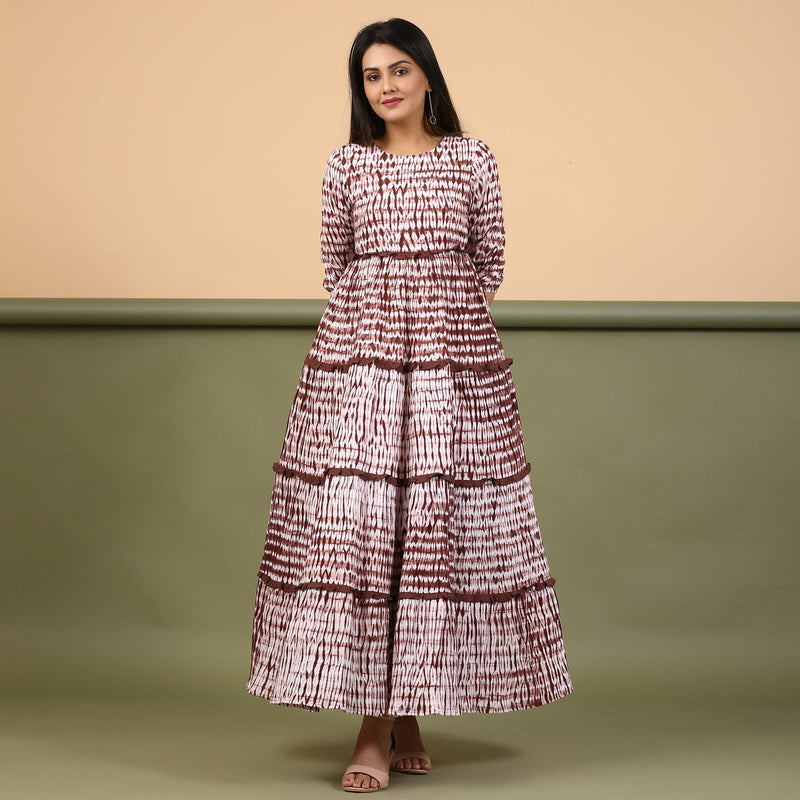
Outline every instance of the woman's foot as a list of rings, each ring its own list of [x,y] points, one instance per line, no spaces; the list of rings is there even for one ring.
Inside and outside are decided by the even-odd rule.
[[[393,729],[396,741],[396,754],[402,756],[398,760],[395,756],[392,760],[392,770],[422,774],[427,773],[431,768],[431,764],[422,741],[416,717],[412,716],[395,717]]]
[[[350,761],[350,765],[360,765],[374,769],[378,772],[388,774],[392,748],[392,730],[393,720],[374,717],[365,716]],[[348,791],[376,791],[381,788],[381,782],[376,777],[360,772],[346,772],[342,779],[342,788]]]

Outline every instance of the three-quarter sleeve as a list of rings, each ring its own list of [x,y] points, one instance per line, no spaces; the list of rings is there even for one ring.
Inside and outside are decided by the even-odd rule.
[[[478,142],[473,169],[469,223],[468,251],[471,256],[484,291],[491,293],[496,292],[503,279],[505,236],[501,195],[497,165],[493,155],[485,144]]]
[[[346,189],[346,177],[339,163],[338,151],[335,151],[327,161],[322,184],[322,208],[320,241],[321,249],[321,259],[324,266],[324,274],[323,287],[328,291],[332,291],[352,257],[354,251],[352,213]]]

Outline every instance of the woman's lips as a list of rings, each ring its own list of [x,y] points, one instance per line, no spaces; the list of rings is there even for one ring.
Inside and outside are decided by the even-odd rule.
[[[394,107],[402,102],[402,98],[393,98],[382,102],[383,106]]]

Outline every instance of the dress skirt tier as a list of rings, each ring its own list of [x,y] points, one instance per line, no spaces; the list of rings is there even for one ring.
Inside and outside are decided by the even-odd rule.
[[[374,147],[348,145],[331,155],[323,183],[323,258],[330,298],[300,376],[275,477],[264,554],[258,576],[249,692],[278,704],[378,716],[503,712],[541,705],[571,693],[557,600],[537,521],[512,374],[485,298],[502,277],[502,217],[496,167],[488,148],[476,139],[446,137],[435,150],[414,156],[391,156]]]

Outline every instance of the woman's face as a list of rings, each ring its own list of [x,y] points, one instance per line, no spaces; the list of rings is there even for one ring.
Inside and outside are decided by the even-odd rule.
[[[422,127],[422,118],[425,111],[426,91],[430,88],[426,77],[421,68],[404,52],[388,44],[374,44],[367,49],[362,60],[363,77],[365,94],[375,113],[387,123],[404,125],[417,123]]]

